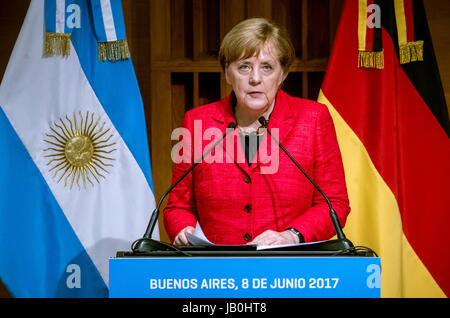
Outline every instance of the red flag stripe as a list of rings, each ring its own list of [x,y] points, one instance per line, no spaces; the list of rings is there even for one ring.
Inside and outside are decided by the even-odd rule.
[[[404,8],[406,24],[407,37],[407,41],[412,43],[415,39],[414,38],[414,24],[413,11],[412,0],[404,0]]]

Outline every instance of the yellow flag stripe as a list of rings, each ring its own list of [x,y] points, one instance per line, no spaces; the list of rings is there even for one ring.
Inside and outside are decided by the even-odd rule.
[[[367,18],[367,0],[359,0],[358,13],[358,50],[361,51],[365,51],[366,49]]]
[[[398,39],[399,45],[403,45],[407,43],[407,32],[405,12],[404,5],[404,0],[394,0],[395,15],[398,34]]]
[[[340,148],[342,155],[351,209],[345,228],[345,232],[355,245],[361,245],[369,247],[378,253],[381,259],[382,272],[381,277],[381,297],[446,297],[435,281],[416,254],[403,233],[400,212],[396,198],[375,167],[366,149],[361,141],[336,110],[321,90],[317,101],[327,105],[333,119]]]

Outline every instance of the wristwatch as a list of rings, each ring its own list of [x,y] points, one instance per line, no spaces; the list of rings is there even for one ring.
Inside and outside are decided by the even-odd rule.
[[[294,228],[291,227],[286,229],[286,230],[290,231],[296,235],[297,235],[299,239],[299,243],[304,243],[304,241],[305,241],[303,236],[299,231]]]

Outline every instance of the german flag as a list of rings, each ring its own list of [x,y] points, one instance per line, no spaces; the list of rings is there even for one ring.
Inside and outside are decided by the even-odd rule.
[[[382,271],[381,297],[448,297],[450,293],[450,190],[450,131],[449,116],[422,1],[408,0],[347,0],[343,10],[325,77],[318,100],[328,106],[334,121],[343,158],[351,209],[345,231],[355,245],[363,245],[374,249],[381,258]]]

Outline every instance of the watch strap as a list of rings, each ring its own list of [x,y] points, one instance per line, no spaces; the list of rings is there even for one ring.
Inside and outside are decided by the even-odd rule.
[[[297,235],[299,239],[299,243],[304,243],[305,241],[303,236],[297,229],[290,227],[286,229],[286,230],[290,231],[296,235]]]

